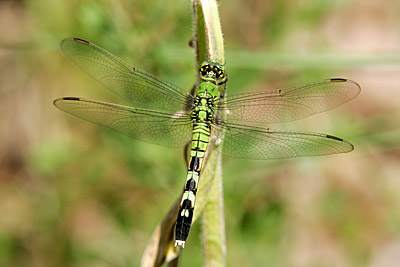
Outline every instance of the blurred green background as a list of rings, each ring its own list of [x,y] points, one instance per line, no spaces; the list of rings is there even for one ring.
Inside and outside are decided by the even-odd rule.
[[[188,45],[192,32],[191,3],[187,0],[166,1],[146,0],[95,1],[28,0],[24,1],[0,1],[0,266],[139,266],[142,252],[151,233],[181,191],[185,177],[185,166],[182,149],[171,149],[140,142],[63,113],[52,105],[53,99],[63,96],[77,96],[123,104],[127,103],[113,95],[71,63],[60,50],[59,43],[64,37],[80,37],[94,42],[128,62],[188,90],[193,86],[195,72],[193,52]],[[228,266],[400,266],[400,16],[400,2],[396,0],[338,0],[273,1],[257,0],[222,0],[220,11],[226,48],[229,94],[284,87],[325,78],[340,77],[352,79],[362,84],[362,92],[358,98],[334,110],[296,122],[272,127],[334,134],[352,142],[356,148],[349,154],[286,160],[255,161],[224,158],[223,166]],[[201,266],[202,259],[199,222],[195,224],[180,262],[182,266]]]

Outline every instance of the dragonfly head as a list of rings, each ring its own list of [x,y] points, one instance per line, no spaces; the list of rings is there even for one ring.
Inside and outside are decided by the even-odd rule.
[[[201,64],[199,68],[199,72],[200,76],[203,80],[212,82],[215,84],[220,84],[223,82],[218,82],[216,81],[226,80],[225,67],[216,60],[211,60],[209,61],[205,61]]]

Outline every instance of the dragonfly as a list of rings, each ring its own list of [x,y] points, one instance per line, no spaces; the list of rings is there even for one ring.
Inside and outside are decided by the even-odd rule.
[[[131,137],[146,142],[171,147],[183,147],[190,144],[190,152],[185,183],[175,226],[175,245],[184,248],[191,227],[196,197],[205,156],[212,143],[222,142],[217,151],[231,157],[263,160],[307,156],[325,155],[350,152],[354,149],[353,145],[344,139],[328,134],[273,129],[256,124],[263,123],[278,123],[301,119],[336,107],[356,97],[361,91],[360,85],[352,80],[340,78],[326,79],[287,88],[229,95],[220,94],[219,87],[227,82],[225,66],[212,59],[202,63],[198,70],[201,81],[193,94],[155,76],[132,66],[91,42],[78,38],[66,38],[61,43],[62,51],[80,68],[107,88],[133,105],[129,106],[76,97],[64,97],[54,100],[54,105],[61,110],[80,118],[112,129]]]

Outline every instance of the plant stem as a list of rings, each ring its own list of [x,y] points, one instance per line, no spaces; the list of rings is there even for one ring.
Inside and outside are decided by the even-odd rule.
[[[204,161],[204,166],[199,183],[199,187],[196,197],[196,206],[193,218],[193,224],[201,213],[202,217],[202,234],[204,262],[204,266],[225,266],[226,245],[225,244],[225,232],[222,191],[222,179],[221,156],[217,151],[218,147],[210,145]],[[217,4],[216,0],[192,0],[194,20],[193,43],[196,53],[196,70],[203,61],[216,60],[221,64],[225,64],[223,41],[219,17]],[[169,266],[177,266],[178,259],[181,249],[173,247],[174,241],[174,235],[173,233],[181,196],[180,196],[170,209],[162,221],[156,228],[147,245],[143,253],[141,267],[154,266],[161,266],[165,263],[169,263]],[[225,84],[219,87],[221,94],[225,89]],[[197,77],[196,88],[200,81],[199,75]],[[222,118],[225,114],[221,114]]]
[[[198,194],[199,198],[196,205],[195,215],[202,211],[202,234],[204,262],[204,266],[225,266],[226,249],[225,238],[225,230],[223,204],[222,185],[222,160],[221,156],[217,151],[218,148],[214,145],[210,150],[207,159],[207,163],[202,173]],[[194,36],[193,38],[196,50],[197,69],[203,61],[216,60],[221,64],[225,64],[223,39],[219,17],[217,3],[215,0],[193,0],[194,28]],[[225,85],[219,87],[220,93],[224,93]]]

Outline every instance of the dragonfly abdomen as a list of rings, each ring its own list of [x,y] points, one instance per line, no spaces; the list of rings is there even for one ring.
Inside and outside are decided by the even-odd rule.
[[[204,157],[208,146],[211,129],[208,123],[194,123],[190,157],[185,185],[176,223],[175,236],[176,241],[175,244],[184,247],[185,242],[189,234],[192,222],[194,209],[197,190]]]

